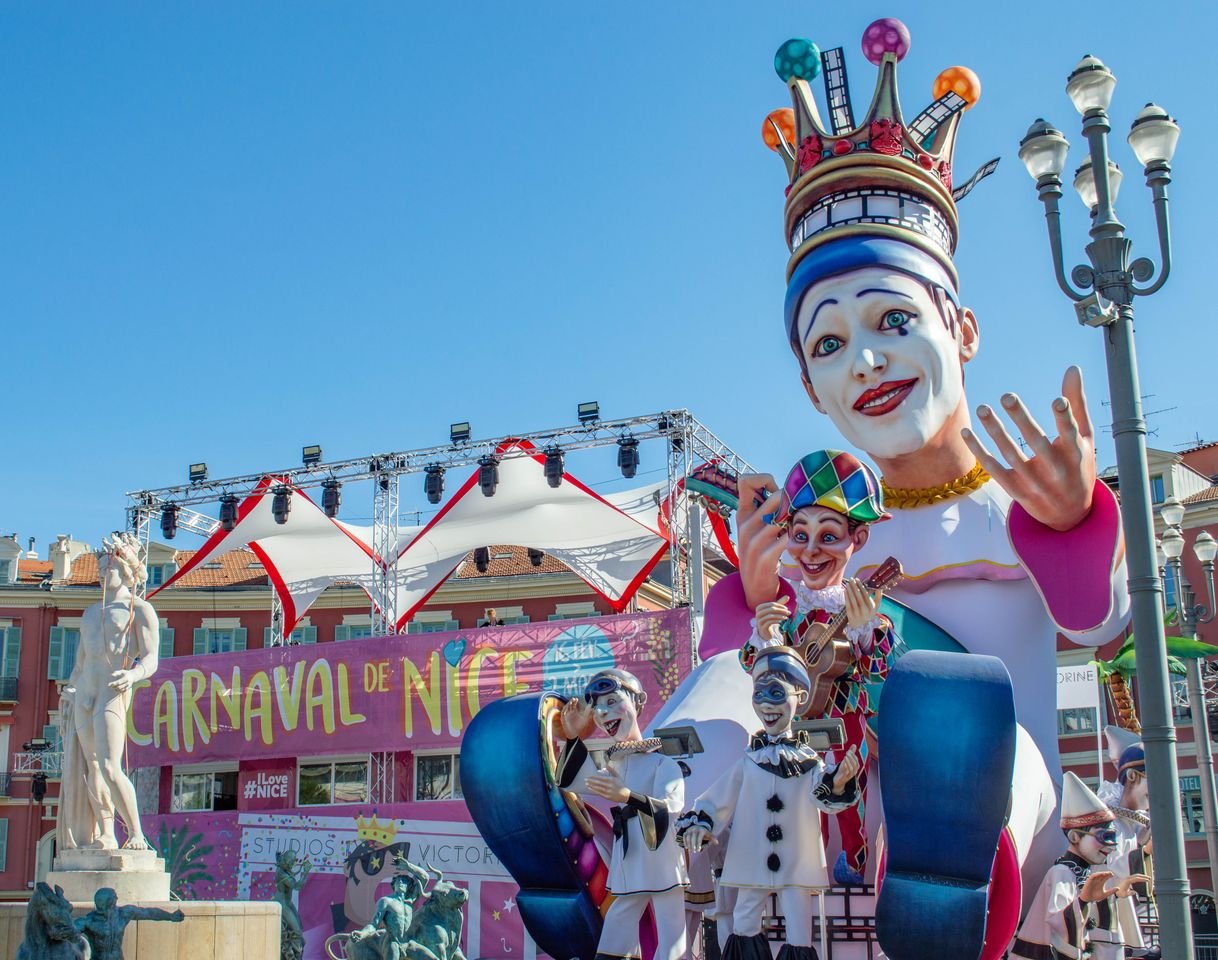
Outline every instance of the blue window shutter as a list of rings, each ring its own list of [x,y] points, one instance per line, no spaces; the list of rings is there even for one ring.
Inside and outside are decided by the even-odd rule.
[[[272,628],[268,626],[269,627],[264,627],[263,634],[263,647],[266,648],[271,646],[272,632]]]
[[[9,822],[6,817],[0,820],[0,871],[6,870],[7,861],[7,850],[8,828]]]
[[[163,627],[159,631],[158,655],[161,659],[174,657],[174,646],[175,628]]]
[[[351,629],[349,625],[337,625],[335,628],[335,642],[341,642],[351,640]]]
[[[299,642],[303,644],[317,644],[317,628],[314,626],[305,626],[307,627],[298,628],[301,632]]]
[[[424,632],[422,624],[415,621],[410,621],[407,626],[407,634],[419,634]]]
[[[209,630],[205,628],[195,628],[193,632],[193,654],[200,655],[209,653]]]
[[[63,627],[54,626],[50,628],[48,651],[48,679],[54,680],[67,679],[62,670],[64,637],[65,631]],[[6,641],[5,648],[5,674],[7,677],[7,651],[8,645]]]
[[[4,629],[3,634],[0,638],[3,642],[3,659],[1,672],[4,677],[15,678],[19,676],[21,639],[21,628],[11,626]]]
[[[63,679],[69,679],[74,668],[80,637],[79,629],[70,628],[65,629],[62,656],[62,667]]]
[[[233,629],[233,651],[243,651],[247,649],[247,629],[243,627]]]
[[[445,631],[455,631],[460,629],[459,621],[453,620],[447,621],[442,629]]]

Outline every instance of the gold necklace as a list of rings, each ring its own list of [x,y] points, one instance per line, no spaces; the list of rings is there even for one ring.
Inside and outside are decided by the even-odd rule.
[[[892,488],[882,477],[880,483],[884,506],[888,508],[901,509],[910,509],[929,505],[969,493],[978,489],[992,478],[977,461],[972,469],[960,477],[939,485],[923,488]]]

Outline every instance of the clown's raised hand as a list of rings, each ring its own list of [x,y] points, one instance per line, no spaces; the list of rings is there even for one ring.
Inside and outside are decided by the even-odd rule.
[[[1060,531],[1069,530],[1085,519],[1091,507],[1096,477],[1094,434],[1086,403],[1081,370],[1074,365],[1065,372],[1061,395],[1051,404],[1059,436],[1050,440],[1016,394],[1004,394],[1001,404],[1027,446],[1029,454],[1023,452],[993,409],[984,404],[977,409],[978,419],[994,443],[1005,464],[989,452],[974,433],[967,429],[962,431],[963,440],[982,466],[1006,492],[1040,523]]]
[[[849,749],[835,770],[832,782],[833,792],[840,794],[849,783],[857,774],[861,765],[855,745],[851,745]]]

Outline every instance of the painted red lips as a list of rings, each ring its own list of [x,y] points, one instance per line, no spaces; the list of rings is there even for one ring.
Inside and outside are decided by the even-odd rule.
[[[868,416],[877,416],[885,414],[900,405],[919,381],[915,378],[901,381],[888,381],[866,391],[860,396],[853,406],[856,411]]]

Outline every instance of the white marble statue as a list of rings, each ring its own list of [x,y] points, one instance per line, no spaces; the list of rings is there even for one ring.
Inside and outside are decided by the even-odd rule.
[[[115,816],[121,817],[127,832],[126,849],[149,849],[140,825],[135,789],[123,769],[126,737],[126,717],[134,684],[152,676],[157,668],[159,621],[152,606],[134,593],[147,576],[135,537],[120,533],[105,542],[98,554],[98,571],[103,599],[84,610],[74,668],[61,694],[63,741],[63,765],[57,836],[60,851],[81,848],[116,849]]]

